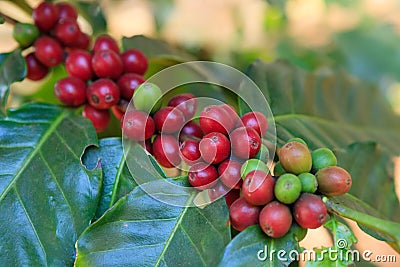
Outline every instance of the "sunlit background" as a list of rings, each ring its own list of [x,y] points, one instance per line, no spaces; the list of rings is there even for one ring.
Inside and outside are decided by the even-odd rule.
[[[161,0],[156,1],[136,0],[99,0],[107,19],[109,34],[118,39],[140,34],[161,39],[189,51],[201,59],[218,61],[237,67],[244,71],[251,62],[258,58],[269,61],[279,58],[285,58],[297,66],[306,70],[313,70],[323,66],[343,68],[360,79],[377,85],[385,95],[395,111],[400,114],[400,0],[294,0],[290,1],[278,0]],[[358,247],[361,251],[367,249],[373,250],[377,254],[396,254],[385,242],[379,242],[363,234],[356,225],[351,224],[359,237]],[[307,248],[331,245],[329,235],[324,230],[312,230],[302,244]],[[12,38],[12,26],[7,23],[0,26],[0,52],[12,51],[17,45]],[[0,1],[0,11],[22,22],[32,22],[31,18],[8,1]],[[31,94],[39,84],[34,82],[14,84],[13,93],[23,95]],[[90,28],[83,19],[79,20],[85,32],[90,32]],[[400,257],[397,253],[397,263],[392,264],[382,263],[378,266],[399,266]],[[27,1],[34,7],[40,1]],[[396,174],[400,177],[400,168],[396,167]],[[396,160],[396,166],[400,166],[400,160]]]

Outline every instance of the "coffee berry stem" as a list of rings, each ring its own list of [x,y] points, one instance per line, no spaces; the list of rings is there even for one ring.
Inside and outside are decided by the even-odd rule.
[[[360,224],[382,233],[386,234],[393,237],[397,240],[396,245],[400,247],[400,223],[393,222],[375,217],[362,212],[357,211],[340,204],[334,199],[337,197],[323,197],[322,199],[328,209],[330,213],[352,220]],[[357,199],[353,196],[349,194],[345,194],[345,196],[352,199],[351,203],[357,202]]]

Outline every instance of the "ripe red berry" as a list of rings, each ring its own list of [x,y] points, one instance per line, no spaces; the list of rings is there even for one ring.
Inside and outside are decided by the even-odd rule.
[[[138,74],[132,73],[125,73],[118,79],[117,83],[120,90],[121,95],[124,99],[129,100],[131,99],[136,88],[141,84],[145,82],[145,81],[144,77]]]
[[[122,131],[127,137],[133,140],[138,141],[143,141],[150,138],[155,132],[155,127],[153,119],[146,113],[142,111],[134,110],[129,112],[124,115]]]
[[[110,115],[109,110],[100,110],[96,109],[88,104],[86,104],[82,112],[82,116],[88,118],[92,123],[97,132],[101,132],[105,130],[107,127],[109,123],[110,119]]]
[[[60,20],[65,19],[72,19],[76,20],[78,16],[78,14],[76,8],[70,4],[66,2],[59,2],[55,4],[55,5],[59,12],[59,18]]]
[[[196,111],[197,107],[197,101],[194,95],[190,93],[186,93],[184,94],[180,94],[173,97],[169,100],[168,105],[169,106],[173,107],[177,107],[184,115],[186,120],[188,120],[192,119]]]
[[[197,123],[193,121],[188,121],[183,127],[180,132],[180,139],[184,139],[186,137],[192,138],[192,137],[200,139],[204,136],[204,134],[200,127]]]
[[[80,49],[87,50],[90,44],[90,40],[91,42],[89,35],[81,31],[78,37],[75,41],[75,42],[73,43],[68,47]]]
[[[159,135],[154,139],[153,144],[153,154],[158,163],[167,168],[175,167],[179,165],[181,161],[179,154],[179,145],[178,141],[174,136],[168,135],[162,134],[164,135]]]
[[[310,171],[312,167],[312,159],[311,154],[307,146],[299,142],[289,142],[280,148],[278,152],[279,160],[282,166],[286,171],[298,175],[296,174],[306,173]]]
[[[182,142],[180,146],[180,149],[181,157],[187,164],[192,165],[198,162],[201,156],[199,148],[199,141],[195,140],[187,140],[183,142]]]
[[[239,119],[239,117],[235,109],[231,105],[227,104],[221,104],[220,107],[226,111],[232,123],[232,125],[236,125],[236,124]]]
[[[200,142],[199,147],[200,152],[202,157],[204,161],[208,163],[215,164],[219,163],[225,160],[229,156],[230,152],[230,143],[228,138],[224,134],[216,132],[212,132],[204,136]]]
[[[201,130],[206,134],[212,132],[219,132],[224,134],[228,134],[232,130],[234,125],[228,114],[225,109],[215,105],[210,105],[203,109],[203,110],[200,114],[200,118],[199,118]]]
[[[218,167],[218,171],[220,178],[221,182],[227,186],[228,188],[239,189],[243,186],[242,185],[241,170],[242,164],[235,160],[228,160],[230,159],[223,161]]]
[[[42,2],[33,10],[32,15],[35,25],[38,27],[41,32],[46,32],[50,31],[57,22],[59,18],[59,11],[53,3],[47,2]]]
[[[26,54],[25,59],[27,67],[27,78],[31,80],[36,81],[43,79],[48,73],[49,71],[48,67],[42,64],[36,57],[33,51],[27,55]]]
[[[253,128],[241,127],[231,132],[230,137],[232,149],[232,153],[237,157],[243,159],[253,158],[257,154],[260,149],[261,145],[261,139],[257,132]]]
[[[107,35],[102,35],[97,37],[94,43],[92,51],[94,54],[102,50],[111,50],[118,54],[119,54],[119,47],[116,41],[111,37]]]
[[[269,236],[274,238],[278,238],[284,236],[289,230],[293,221],[290,209],[285,205],[277,201],[273,201],[268,204],[262,209],[260,213],[259,220],[260,226],[263,232]]]
[[[93,54],[92,61],[92,67],[94,72],[98,77],[115,79],[119,78],[122,73],[123,67],[121,59],[119,55],[115,52],[111,50],[102,50]]]
[[[293,214],[296,221],[300,226],[304,228],[315,229],[319,227],[324,224],[327,218],[327,210],[325,205],[319,196],[309,193],[303,193],[298,199],[295,203],[293,207]]]
[[[119,90],[116,84],[112,80],[103,78],[97,80],[90,84],[87,88],[87,98],[89,103],[94,107],[98,109],[106,109],[110,108],[118,103],[120,99],[120,95]]]
[[[54,89],[55,96],[64,104],[70,106],[78,106],[86,102],[86,84],[81,79],[74,77],[66,77],[61,79],[55,84]]]
[[[63,50],[61,46],[54,38],[47,36],[41,36],[36,40],[34,44],[35,50],[35,55],[38,60],[44,65],[49,67],[53,67],[57,65],[62,62],[63,58]]]
[[[238,199],[240,198],[240,190],[238,189],[233,189],[228,192],[228,193],[224,195],[226,203],[229,209],[234,202]]]
[[[148,66],[148,60],[146,56],[140,50],[136,49],[129,49],[122,53],[121,57],[123,64],[124,68],[124,72],[129,72],[136,73],[140,75],[144,75],[147,70]]]
[[[268,121],[264,114],[260,112],[249,112],[245,114],[240,118],[240,126],[249,127],[255,129],[257,132],[261,137],[265,135],[268,129]]]
[[[220,182],[216,182],[216,183],[212,188],[208,189],[208,194],[209,198],[212,202],[224,196],[228,193],[230,189],[225,186],[225,185]]]
[[[344,169],[340,167],[336,166],[330,166],[323,168],[318,171],[315,176],[318,182],[318,190],[323,194],[327,196],[337,196],[345,194],[346,192],[350,190],[352,183],[352,179],[350,174]]]
[[[243,196],[245,197],[246,201],[254,205],[264,205],[270,202],[274,199],[274,188],[275,182],[271,175],[264,171],[260,170],[254,170],[247,174],[243,182],[242,188]]]
[[[78,49],[71,52],[66,59],[66,60],[65,64],[67,73],[71,76],[77,77],[83,80],[88,80],[92,79],[93,75],[93,73],[91,65],[91,61],[92,57],[90,53],[84,50],[82,50]]]
[[[199,162],[191,166],[188,173],[188,180],[191,185],[196,188],[200,190],[203,190],[211,188],[215,185],[217,181],[218,175],[216,168],[212,165],[209,165],[203,162]]]
[[[260,208],[261,207],[250,204],[242,197],[239,197],[236,201],[232,203],[229,210],[230,218],[230,222],[233,228],[239,231],[243,231],[245,229],[249,226],[253,225],[258,224],[259,220]]]
[[[178,109],[173,107],[164,107],[157,111],[154,115],[154,119],[156,127],[157,130],[163,133],[174,133],[180,130],[183,126],[185,122],[184,116],[182,112]]]
[[[53,32],[54,35],[63,45],[68,46],[74,44],[79,37],[81,33],[80,27],[79,26],[76,20],[66,18],[68,19],[63,19],[58,22],[55,26]]]

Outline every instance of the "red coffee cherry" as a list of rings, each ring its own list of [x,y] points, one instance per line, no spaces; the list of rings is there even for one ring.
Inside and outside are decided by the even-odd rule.
[[[190,93],[186,93],[184,94],[180,94],[173,97],[169,100],[168,105],[169,106],[173,107],[177,107],[184,115],[186,120],[188,120],[192,119],[196,111],[197,107],[197,100],[196,100],[194,95]]]
[[[239,117],[235,109],[231,105],[227,104],[221,104],[220,107],[226,111],[231,121],[232,125],[236,125],[236,124],[239,119]],[[239,127],[238,125],[237,127]]]
[[[123,123],[122,132],[129,138],[136,141],[143,141],[149,139],[153,135],[155,131],[155,127],[153,119],[146,113],[142,111],[134,110],[129,112],[124,115]]]
[[[154,139],[153,144],[153,154],[158,163],[167,168],[175,167],[179,165],[181,161],[179,154],[179,145],[178,141],[174,136],[168,135],[162,134],[164,135],[159,135]]]
[[[120,95],[119,90],[116,84],[112,80],[103,78],[97,80],[90,84],[87,88],[87,98],[89,103],[94,107],[98,109],[106,109],[110,108],[118,103],[120,99]]]
[[[216,132],[212,132],[204,136],[200,142],[199,147],[200,152],[202,157],[204,161],[208,163],[215,164],[219,163],[229,157],[230,151],[230,143],[228,138],[224,134]]]
[[[289,230],[292,224],[292,217],[290,209],[285,205],[277,201],[273,201],[268,204],[261,210],[259,218],[260,227],[264,233],[273,238],[278,238],[284,236]]]
[[[216,183],[217,182],[218,174],[216,169],[213,165],[209,165],[203,162],[199,162],[191,166],[188,173],[188,180],[191,185],[197,189],[202,190],[208,189],[213,187]]]
[[[240,189],[233,189],[228,192],[228,193],[224,195],[226,203],[228,207],[229,210],[231,206],[237,199],[241,198],[240,197]]]
[[[90,44],[90,36],[88,34],[81,32],[80,33],[78,37],[75,41],[75,42],[70,45],[69,47],[79,49],[87,50]]]
[[[203,110],[200,114],[200,118],[199,118],[201,130],[206,134],[213,132],[219,132],[225,134],[227,134],[233,129],[234,125],[231,120],[228,113],[220,106],[212,105],[203,109]]]
[[[243,181],[242,190],[243,195],[246,201],[254,205],[264,205],[270,202],[274,199],[274,188],[275,182],[271,175],[264,171],[260,170],[254,170],[247,174]]]
[[[53,33],[56,38],[64,45],[66,46],[73,45],[79,37],[81,33],[81,32],[80,28],[76,20],[72,19],[62,19],[55,25]]]
[[[81,79],[74,77],[66,77],[61,79],[55,84],[54,89],[54,93],[57,98],[64,104],[70,106],[77,106],[81,105],[86,102],[86,84]]]
[[[53,3],[47,2],[41,2],[37,7],[33,9],[32,16],[35,24],[39,29],[42,32],[46,32],[50,31],[57,22],[59,19],[59,11]]]
[[[232,153],[237,157],[243,159],[253,158],[257,154],[260,149],[261,145],[261,139],[257,132],[252,128],[244,127],[240,127],[231,132],[230,135]]]
[[[117,84],[120,89],[120,91],[121,95],[124,99],[129,100],[131,99],[136,88],[141,84],[145,82],[145,81],[144,77],[138,74],[132,73],[125,73],[118,79]]]
[[[94,43],[92,51],[94,54],[100,51],[105,50],[111,50],[118,54],[119,54],[119,47],[116,41],[111,37],[107,35],[102,35],[97,37]]]
[[[311,229],[315,229],[319,227],[325,223],[327,218],[327,210],[325,205],[319,196],[309,193],[303,193],[298,199],[295,203],[293,209],[293,214],[296,221],[301,227]]]
[[[187,164],[192,165],[198,162],[201,156],[199,148],[199,141],[195,140],[187,140],[183,142],[182,142],[180,146],[180,149],[181,157]]]
[[[212,200],[212,202],[224,196],[228,193],[230,189],[225,186],[225,185],[220,182],[216,182],[216,183],[212,188],[208,189],[208,195],[211,202]]]
[[[119,55],[115,52],[111,50],[102,50],[95,53],[92,58],[92,67],[94,72],[98,77],[115,79],[119,78],[123,71],[123,67],[121,59]]]
[[[53,67],[57,65],[62,62],[63,58],[63,50],[61,46],[55,39],[48,36],[41,36],[36,40],[34,44],[35,50],[35,55],[38,60],[44,65],[49,67]]]
[[[109,110],[100,110],[96,109],[88,104],[86,104],[82,112],[82,116],[88,118],[92,123],[97,132],[101,132],[105,130],[107,127],[109,123],[110,119],[110,115]]]
[[[148,61],[147,57],[143,54],[143,52],[137,49],[129,49],[122,53],[121,57],[123,64],[124,68],[124,72],[127,72],[136,73],[140,75],[144,75],[147,70],[148,66]]]
[[[27,75],[26,77],[31,80],[36,81],[43,79],[48,73],[49,71],[48,67],[42,64],[36,57],[34,52],[32,52],[25,56],[25,60],[27,67]]]
[[[183,127],[180,132],[180,138],[181,140],[187,137],[191,138],[192,137],[200,139],[204,136],[204,134],[200,127],[196,122],[192,121],[188,121]]]
[[[265,135],[268,129],[268,121],[264,114],[260,112],[249,112],[245,114],[240,118],[241,121],[239,122],[240,126],[249,127],[255,129],[257,132],[261,137]]]
[[[171,107],[164,107],[157,111],[154,115],[154,119],[156,127],[157,130],[163,133],[174,133],[180,130],[183,126],[185,122],[184,116],[183,114],[179,109]]]
[[[283,146],[279,149],[278,154],[280,163],[286,171],[297,175],[298,174],[310,172],[312,165],[312,159],[311,154],[307,146],[299,142],[288,142]]]
[[[352,178],[350,174],[344,169],[340,167],[336,166],[329,166],[324,168],[323,168],[318,171],[315,176],[317,180],[318,184],[318,191],[327,196],[339,196],[344,194],[350,190],[352,183]]]
[[[233,228],[239,231],[243,231],[245,229],[249,226],[254,225],[259,223],[260,207],[250,204],[242,197],[239,197],[236,201],[232,203],[229,210],[230,218],[230,222]]]
[[[220,178],[221,182],[227,186],[228,188],[239,189],[242,187],[242,180],[240,171],[241,171],[242,164],[235,160],[230,160],[228,159],[224,161],[218,166],[218,171]]]
[[[70,4],[66,2],[59,2],[55,4],[55,7],[58,9],[59,13],[59,18],[60,20],[65,19],[71,19],[75,20],[78,18],[78,14],[76,8]]]
[[[65,64],[67,73],[71,76],[73,76],[79,78],[83,80],[89,80],[93,78],[93,73],[91,65],[91,61],[92,57],[90,53],[84,50],[83,50],[78,49],[71,52],[70,53],[66,59],[66,60]]]

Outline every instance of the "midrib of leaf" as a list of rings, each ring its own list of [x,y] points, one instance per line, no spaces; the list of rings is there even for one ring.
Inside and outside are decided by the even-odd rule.
[[[116,175],[116,179],[115,179],[112,191],[112,193],[110,201],[109,208],[113,206],[115,204],[118,187],[121,175],[122,175],[122,171],[126,162],[125,157],[125,155],[122,155],[122,158],[118,166],[118,170]]]
[[[52,123],[48,129],[42,136],[37,144],[30,153],[27,158],[23,161],[22,168],[19,169],[11,181],[0,196],[0,202],[1,202],[11,189],[12,187],[19,178],[20,176],[25,170],[34,157],[39,153],[42,147],[45,142],[55,130],[57,127],[66,116],[67,115],[67,111],[63,110],[63,111],[56,120]]]
[[[189,208],[190,207],[186,206],[185,207],[180,214],[177,221],[174,226],[166,242],[165,241],[165,245],[158,258],[154,266],[160,266],[161,261],[172,240],[175,235],[176,231],[178,230],[185,215]],[[189,197],[186,203],[186,204],[191,203],[193,199],[195,196],[193,193],[192,196]],[[204,264],[204,261],[200,254],[199,253],[200,258]],[[194,246],[196,250],[197,250],[196,246]]]

